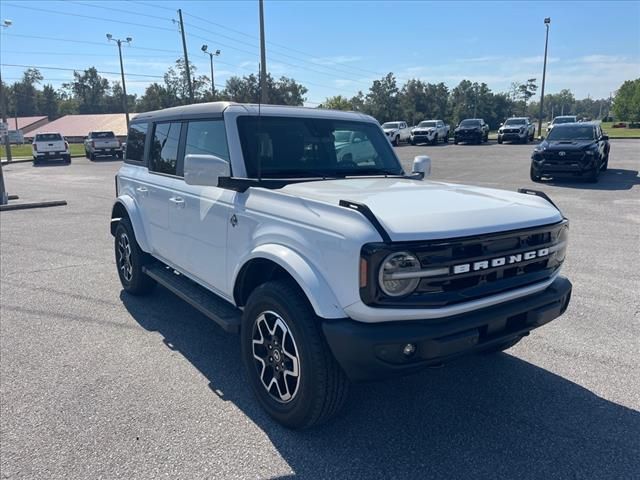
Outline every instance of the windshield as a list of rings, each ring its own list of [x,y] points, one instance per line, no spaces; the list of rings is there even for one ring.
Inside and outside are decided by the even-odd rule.
[[[395,122],[386,122],[388,123],[384,123],[382,126],[383,129],[398,129],[399,127],[399,123]]]
[[[434,121],[423,121],[419,123],[418,127],[420,127],[427,128],[427,127],[431,128],[436,127],[436,122]]]
[[[595,140],[595,130],[593,126],[586,125],[588,126],[568,126],[555,128],[549,132],[547,139],[552,141],[573,140]]]
[[[508,119],[505,123],[505,125],[522,125],[526,124],[525,119],[516,118],[514,119]]]
[[[367,175],[402,175],[403,171],[388,141],[376,124],[365,122],[356,122],[311,118],[242,116],[238,118],[239,135],[248,178],[294,178],[337,177]],[[336,132],[341,138],[347,131],[351,139],[348,145],[337,145]]]
[[[92,138],[103,139],[110,138],[114,138],[115,136],[113,132],[111,131],[108,131],[104,132],[93,132],[92,137]]]
[[[61,135],[57,133],[49,133],[47,134],[36,134],[35,141],[58,141],[62,140]]]
[[[335,131],[334,134],[335,142],[338,143],[346,143],[350,142],[351,137],[352,133],[351,131]]]
[[[460,124],[460,126],[480,126],[480,120],[470,119],[465,119],[467,120],[463,120]]]
[[[568,123],[574,123],[576,122],[576,118],[574,117],[558,117],[554,119],[553,123],[554,125]]]

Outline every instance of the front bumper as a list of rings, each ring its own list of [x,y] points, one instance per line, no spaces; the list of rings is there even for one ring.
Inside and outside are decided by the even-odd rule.
[[[416,143],[425,142],[431,142],[435,136],[435,132],[431,132],[433,133],[424,133],[412,134],[411,136],[411,140]]]
[[[483,138],[484,134],[482,131],[466,131],[462,132],[455,132],[454,135],[455,140],[463,142],[468,141],[479,141]]]
[[[518,140],[524,140],[527,136],[527,132],[519,133],[508,133],[504,132],[506,133],[499,133],[499,135],[502,139],[507,141]]]
[[[569,304],[572,288],[571,281],[559,276],[548,288],[530,296],[479,310],[436,320],[424,320],[368,324],[347,319],[325,320],[322,327],[331,351],[350,379],[357,381],[376,379],[412,373],[429,366],[439,364],[461,355],[481,351],[510,340],[525,336],[532,330],[548,323],[563,314]],[[415,344],[415,352],[408,356],[403,353],[403,347],[409,343]]]
[[[532,168],[536,175],[571,176],[579,176],[590,175],[597,167],[597,156],[589,156],[583,155],[562,160],[554,158],[550,159],[535,154],[532,158]]]

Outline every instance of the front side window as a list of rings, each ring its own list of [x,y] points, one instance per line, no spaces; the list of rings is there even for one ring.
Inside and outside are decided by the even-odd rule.
[[[519,119],[515,118],[517,119],[508,119],[505,123],[505,125],[523,125],[526,123],[525,119]]]
[[[189,121],[187,128],[185,151],[185,156],[190,154],[209,155],[214,155],[229,162],[229,153],[225,129],[223,120],[206,120],[204,121]]]
[[[335,177],[365,175],[399,175],[403,172],[388,141],[377,125],[366,122],[355,122],[324,119],[285,117],[264,117],[244,116],[238,118],[239,134],[248,177],[283,178]],[[346,137],[352,140],[348,143],[343,141]]]
[[[144,122],[139,124],[131,124],[129,127],[126,145],[126,159],[131,161],[142,162],[144,158],[144,152],[148,125]]]
[[[104,132],[95,132],[94,131],[90,138],[101,139],[112,139],[116,137],[112,131],[106,131]]]
[[[181,123],[175,122],[170,123],[160,123],[155,125],[153,138],[149,157],[151,170],[158,173],[173,175],[177,174],[178,149],[181,129]]]
[[[398,123],[396,122],[386,122],[388,123],[384,123],[382,126],[383,129],[396,129],[400,128]]]

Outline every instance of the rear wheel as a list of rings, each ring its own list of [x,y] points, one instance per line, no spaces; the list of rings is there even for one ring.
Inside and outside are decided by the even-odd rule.
[[[122,218],[119,222],[115,234],[115,256],[118,273],[121,283],[125,291],[134,295],[143,295],[151,292],[157,283],[143,272],[142,267],[152,261],[149,255],[142,251],[137,243],[133,229],[128,218]]]
[[[265,283],[254,290],[248,300],[243,315],[241,334],[241,347],[243,361],[250,385],[259,402],[269,415],[288,428],[301,429],[324,423],[337,413],[346,399],[348,387],[348,380],[331,353],[320,328],[320,324],[304,294],[296,284],[289,280],[279,280]]]

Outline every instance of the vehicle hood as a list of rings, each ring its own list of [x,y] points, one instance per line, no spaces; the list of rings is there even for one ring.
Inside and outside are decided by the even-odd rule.
[[[320,181],[292,184],[283,187],[280,192],[298,197],[338,205],[341,199],[366,204],[378,219],[393,241],[407,241],[462,237],[531,227],[554,223],[562,220],[562,214],[545,200],[539,197],[501,190],[438,182],[391,178],[361,178]]]
[[[539,145],[538,150],[551,151],[577,151],[586,149],[597,143],[593,140],[585,140],[563,141],[549,141],[545,140]]]

